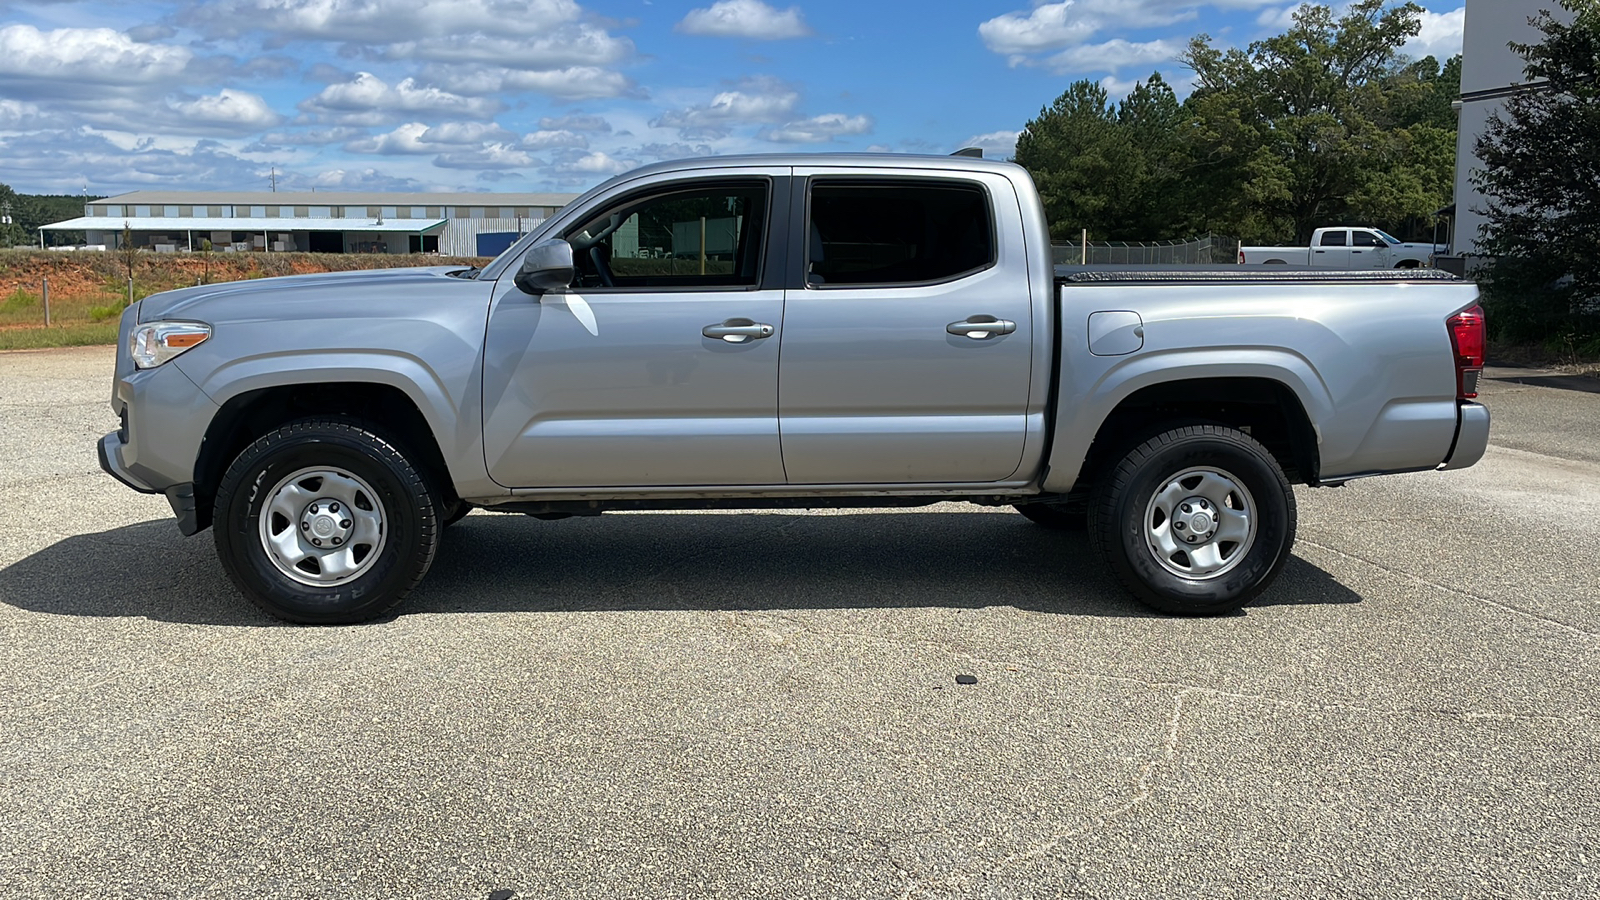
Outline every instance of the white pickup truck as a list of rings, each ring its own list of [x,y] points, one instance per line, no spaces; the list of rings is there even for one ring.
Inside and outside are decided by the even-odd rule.
[[[1332,227],[1316,229],[1310,247],[1241,246],[1238,261],[1242,265],[1292,265],[1334,269],[1411,269],[1429,267],[1432,256],[1446,252],[1446,246],[1404,242],[1376,228],[1364,227]]]

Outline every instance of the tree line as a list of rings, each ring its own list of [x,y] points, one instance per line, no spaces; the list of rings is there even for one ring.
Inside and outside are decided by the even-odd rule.
[[[0,248],[37,245],[40,226],[79,217],[84,214],[85,197],[77,195],[41,195],[19,194],[6,184],[0,184]],[[45,232],[46,246],[80,243],[84,240],[84,232]],[[11,218],[9,223],[4,222],[5,217]]]
[[[1302,6],[1285,32],[1240,48],[1219,49],[1205,33],[1192,38],[1179,60],[1194,74],[1194,89],[1182,102],[1158,72],[1115,103],[1099,83],[1077,80],[1025,127],[1017,142],[1015,161],[1030,170],[1043,197],[1053,236],[1068,240],[1087,228],[1092,240],[1175,240],[1213,231],[1254,243],[1307,242],[1316,227],[1344,224],[1374,225],[1405,237],[1429,235],[1435,212],[1452,201],[1457,125],[1452,103],[1460,94],[1460,58],[1410,60],[1401,49],[1420,29],[1421,8],[1412,3],[1385,9],[1385,0],[1359,0],[1340,16],[1323,4]]]

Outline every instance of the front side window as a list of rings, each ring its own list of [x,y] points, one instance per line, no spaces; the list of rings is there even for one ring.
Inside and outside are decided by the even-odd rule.
[[[730,287],[755,285],[759,278],[768,189],[762,182],[726,182],[713,185],[701,185],[625,200],[567,232],[566,238],[573,247],[580,287]]]
[[[807,282],[815,286],[838,286],[923,283],[946,281],[990,267],[996,261],[996,243],[987,192],[978,185],[946,183],[845,183],[818,182],[811,191],[807,244]]]
[[[1373,233],[1366,231],[1352,231],[1353,245],[1367,247],[1386,246],[1386,244],[1378,239]]]
[[[1341,247],[1346,246],[1346,236],[1347,232],[1343,230],[1333,230],[1324,232],[1320,241],[1320,246],[1331,247]]]

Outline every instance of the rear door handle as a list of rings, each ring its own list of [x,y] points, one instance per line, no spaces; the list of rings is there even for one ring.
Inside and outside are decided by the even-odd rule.
[[[739,343],[771,337],[776,329],[770,324],[758,323],[746,318],[732,318],[721,323],[705,326],[701,331],[706,338],[721,339],[730,343]]]
[[[1010,334],[1016,331],[1016,322],[985,315],[969,316],[966,320],[950,323],[945,327],[948,334],[968,337],[977,340],[986,340],[999,335]]]

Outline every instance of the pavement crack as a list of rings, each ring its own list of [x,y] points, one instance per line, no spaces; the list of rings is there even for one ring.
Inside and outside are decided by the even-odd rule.
[[[1351,560],[1360,562],[1382,571],[1408,579],[1416,583],[1450,593],[1552,626],[1567,632],[1586,637],[1595,637],[1595,632],[1562,620],[1540,614],[1503,602],[1472,593],[1463,589],[1435,581],[1402,569],[1394,568],[1366,557],[1301,537],[1300,542]]]
[[[914,883],[902,893],[901,900],[912,900],[919,893],[941,889],[965,892],[976,878],[996,872],[1023,861],[1046,856],[1059,849],[1066,841],[1106,829],[1115,820],[1148,802],[1153,794],[1157,768],[1169,764],[1175,759],[1182,732],[1184,711],[1189,697],[1199,689],[1189,688],[1177,691],[1167,722],[1166,732],[1159,748],[1141,767],[1130,797],[1084,826],[1057,832],[1044,841],[1026,850],[1011,854],[983,868],[939,879]]]

